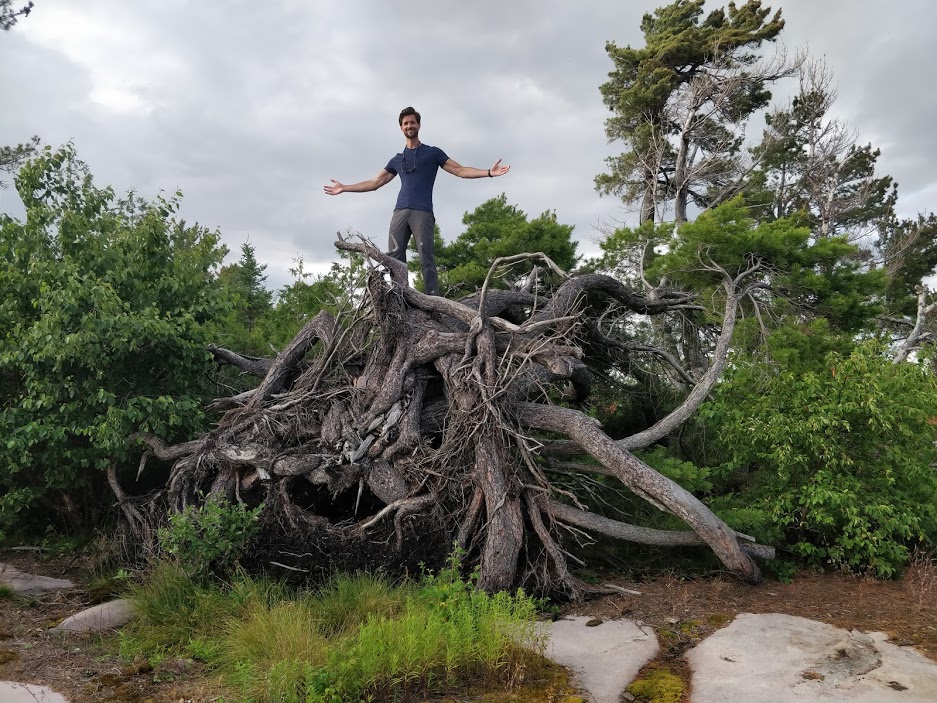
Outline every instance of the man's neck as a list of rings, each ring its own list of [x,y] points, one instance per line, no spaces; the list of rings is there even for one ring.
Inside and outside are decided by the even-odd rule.
[[[408,138],[407,140],[406,147],[410,149],[416,149],[421,143],[418,138]]]

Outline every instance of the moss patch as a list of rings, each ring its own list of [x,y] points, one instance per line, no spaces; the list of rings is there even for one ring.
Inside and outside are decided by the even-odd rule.
[[[678,623],[677,628],[682,634],[691,635],[696,635],[703,623],[701,620],[685,620]]]
[[[720,628],[725,625],[733,619],[733,616],[725,613],[713,613],[706,618],[706,623],[711,626],[716,628]]]
[[[645,673],[629,685],[626,690],[633,695],[637,703],[680,703],[684,690],[684,683],[682,679],[666,669],[654,669]]]

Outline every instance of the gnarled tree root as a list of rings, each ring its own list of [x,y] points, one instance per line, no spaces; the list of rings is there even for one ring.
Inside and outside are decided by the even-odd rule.
[[[263,376],[258,387],[233,401],[215,429],[189,442],[169,447],[153,435],[137,435],[153,456],[173,464],[169,479],[157,498],[176,511],[210,493],[265,506],[263,524],[276,527],[277,540],[294,537],[292,547],[266,553],[268,562],[285,569],[306,570],[313,543],[325,562],[343,545],[373,561],[413,549],[414,539],[436,546],[457,544],[479,569],[479,587],[495,591],[523,583],[540,590],[562,590],[574,596],[582,592],[567,563],[574,558],[563,539],[578,530],[659,546],[707,545],[736,576],[756,584],[761,578],[754,558],[773,558],[773,550],[734,532],[693,495],[636,458],[631,450],[658,440],[664,430],[650,428],[639,441],[612,440],[592,418],[555,400],[582,401],[591,389],[590,357],[606,348],[624,348],[675,363],[670,355],[642,344],[603,344],[594,322],[605,303],[635,315],[662,315],[694,305],[690,295],[666,292],[649,299],[602,275],[565,278],[551,295],[489,290],[462,302],[426,296],[406,286],[402,265],[367,245],[340,241],[336,246],[365,254],[392,274],[389,282],[377,267],[368,274],[366,295],[359,309],[336,318],[324,312],[316,316],[274,360],[249,359],[216,347],[215,358]],[[596,464],[566,464],[618,479],[627,489],[685,521],[691,532],[668,532],[630,525],[588,511],[574,493],[558,484],[548,461],[552,452],[588,454]],[[695,389],[665,429],[692,413],[724,365],[730,328],[714,351],[714,372],[695,382],[681,368],[679,377]],[[112,485],[130,522],[152,533],[154,517],[134,509],[113,477]],[[746,281],[726,279],[728,328]]]

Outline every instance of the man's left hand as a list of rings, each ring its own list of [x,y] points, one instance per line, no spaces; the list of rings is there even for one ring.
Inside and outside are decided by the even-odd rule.
[[[502,176],[506,174],[510,169],[510,165],[501,165],[501,159],[498,159],[489,171],[492,177]]]

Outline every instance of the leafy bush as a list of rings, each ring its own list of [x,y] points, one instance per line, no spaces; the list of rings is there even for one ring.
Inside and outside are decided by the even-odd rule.
[[[217,234],[173,219],[181,196],[146,202],[132,196],[117,200],[111,188],[97,189],[86,166],[78,160],[71,145],[54,151],[47,149],[21,169],[15,183],[27,211],[24,223],[0,214],[0,427],[0,528],[32,521],[79,529],[109,495],[104,469],[134,463],[126,439],[133,431],[151,431],[171,443],[203,428],[202,402],[208,391],[203,375],[210,362],[203,326],[226,305],[214,286],[212,273],[224,254]]]
[[[746,472],[750,477],[746,488],[734,502],[763,512],[777,532],[784,535],[789,550],[810,566],[834,565],[886,577],[895,575],[908,561],[910,544],[937,542],[937,453],[933,420],[937,415],[937,381],[924,364],[892,364],[881,346],[868,342],[847,355],[830,353],[819,368],[798,376],[766,370],[755,385],[750,368],[739,367],[725,379],[699,417],[729,458],[724,472]]]
[[[641,459],[659,472],[677,483],[687,490],[697,494],[709,492],[713,487],[711,476],[712,470],[707,467],[700,467],[691,462],[682,460],[668,454],[666,449],[662,447],[657,447],[650,451],[636,453]]]
[[[188,505],[182,512],[169,514],[169,527],[159,528],[158,539],[161,550],[173,556],[182,567],[196,580],[204,580],[214,573],[224,574],[233,570],[251,538],[256,534],[259,528],[258,517],[264,505],[251,509],[242,503],[230,503],[212,494],[199,506]]]

